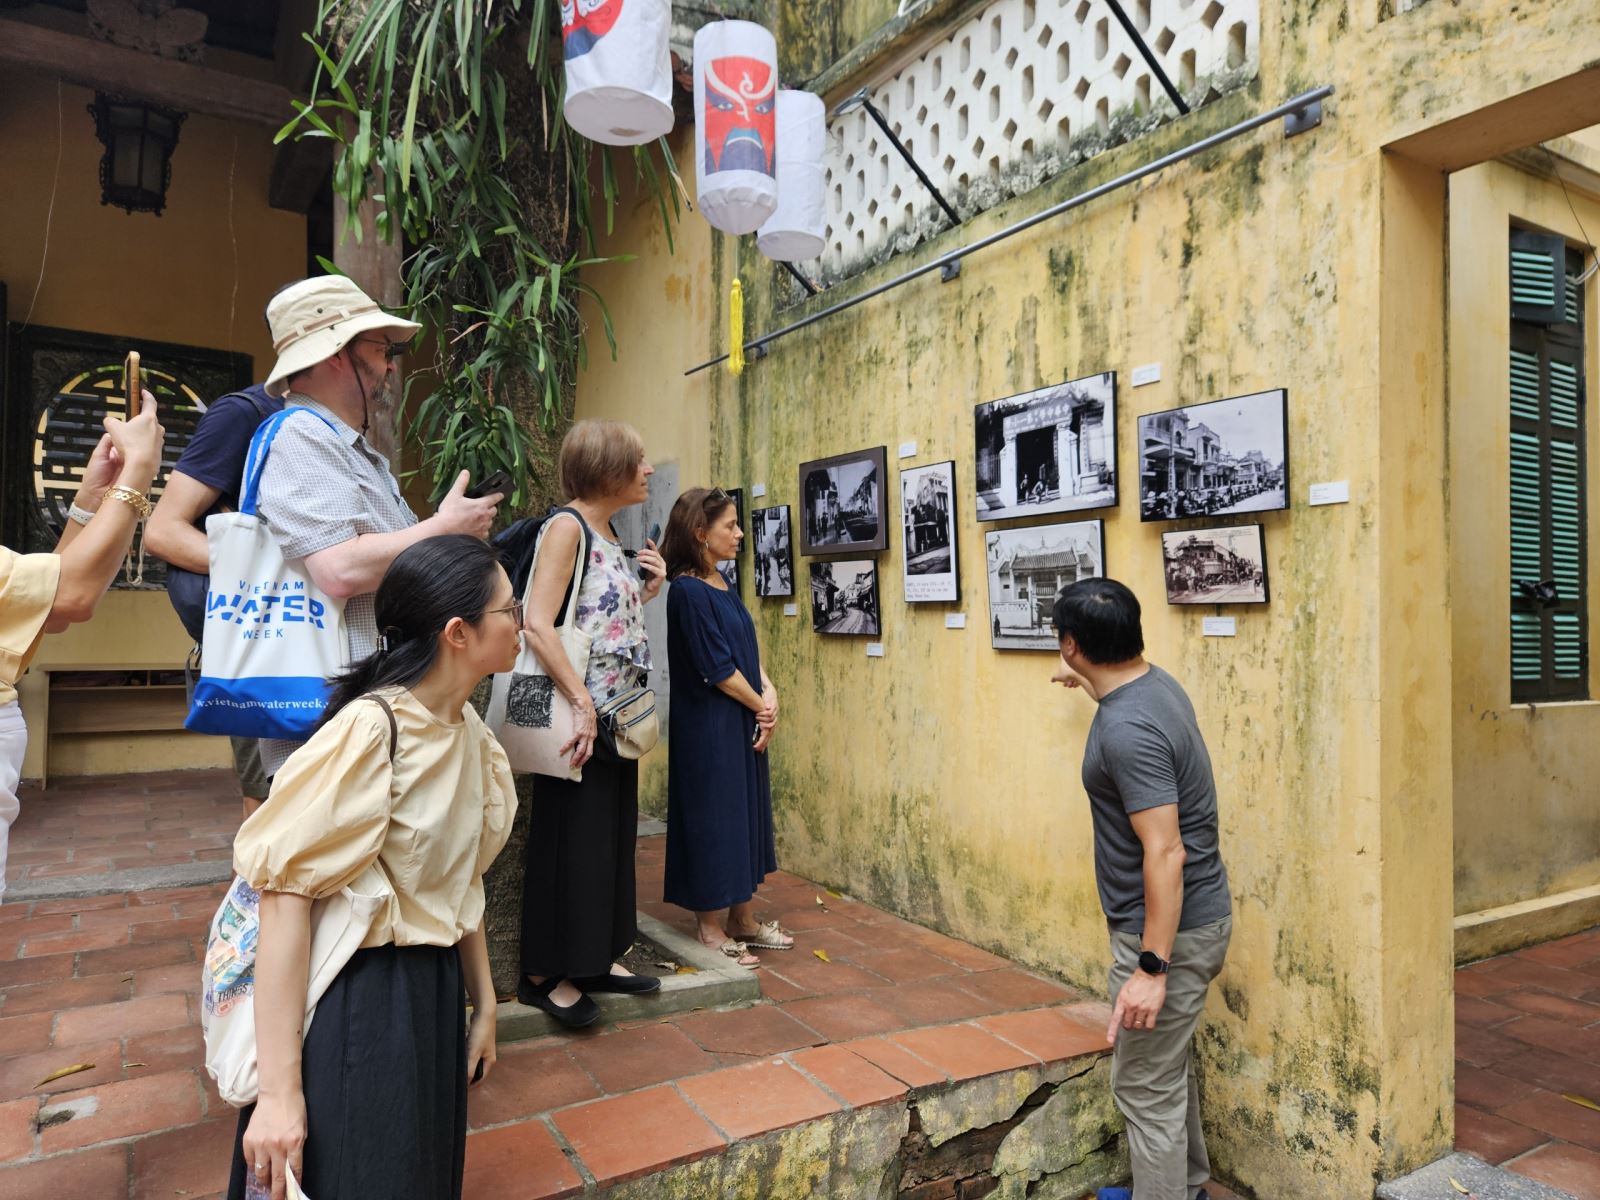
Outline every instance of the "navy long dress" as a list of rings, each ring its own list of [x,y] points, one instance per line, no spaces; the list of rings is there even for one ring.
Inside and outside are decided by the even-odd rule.
[[[684,575],[673,581],[668,594],[668,647],[670,678],[668,829],[663,899],[696,912],[710,912],[749,900],[767,873],[776,869],[767,755],[754,751],[755,714],[714,686],[739,671],[754,690],[761,691],[759,651],[753,621],[737,595]]]

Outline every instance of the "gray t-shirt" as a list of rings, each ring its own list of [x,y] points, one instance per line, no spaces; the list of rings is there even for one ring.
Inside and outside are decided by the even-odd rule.
[[[1112,930],[1142,934],[1145,921],[1143,848],[1128,814],[1176,803],[1185,852],[1183,905],[1179,929],[1189,929],[1219,920],[1232,912],[1227,873],[1218,848],[1217,803],[1210,759],[1191,703],[1181,686],[1161,668],[1152,665],[1147,673],[1102,697],[1087,739],[1081,777],[1092,807],[1097,883],[1102,906]]]

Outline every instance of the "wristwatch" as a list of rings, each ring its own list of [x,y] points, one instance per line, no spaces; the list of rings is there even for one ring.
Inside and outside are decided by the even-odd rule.
[[[1140,954],[1138,960],[1139,969],[1149,975],[1158,976],[1168,973],[1171,963],[1149,950],[1143,950]]]

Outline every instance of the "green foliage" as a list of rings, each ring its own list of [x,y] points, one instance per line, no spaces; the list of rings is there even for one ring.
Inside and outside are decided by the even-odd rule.
[[[464,468],[477,479],[504,468],[518,480],[518,505],[526,494],[534,443],[518,412],[553,426],[587,353],[579,297],[593,299],[614,357],[616,339],[604,300],[581,277],[582,268],[598,263],[591,197],[591,163],[599,162],[605,229],[610,232],[619,189],[611,150],[593,147],[560,118],[564,80],[554,0],[321,0],[318,36],[306,34],[320,61],[309,98],[277,137],[327,137],[339,143],[333,185],[346,207],[345,236],[362,236],[356,210],[369,196],[383,203],[376,224],[381,237],[404,237],[404,308],[433,338],[432,391],[413,397],[407,380],[406,433],[424,442],[426,469],[440,495]],[[670,241],[683,187],[664,139],[631,152],[645,195],[654,195]]]

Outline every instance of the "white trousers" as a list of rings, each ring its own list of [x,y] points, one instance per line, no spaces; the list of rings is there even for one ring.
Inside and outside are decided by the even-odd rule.
[[[0,706],[0,898],[3,898],[6,886],[6,866],[10,828],[21,810],[17,794],[27,741],[27,729],[18,703],[13,701]]]

